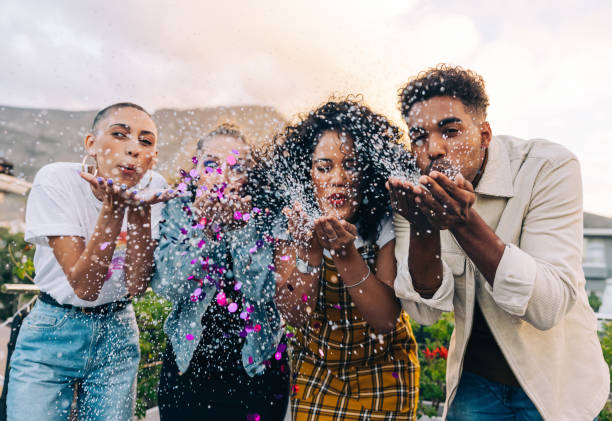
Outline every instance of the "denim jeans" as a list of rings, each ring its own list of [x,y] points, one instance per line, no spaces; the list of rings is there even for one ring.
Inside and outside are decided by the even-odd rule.
[[[79,385],[77,402],[79,421],[92,420],[132,421],[137,370],[140,356],[138,330],[132,304],[123,309],[107,315],[85,314],[73,309],[65,309],[44,303],[39,300],[22,324],[10,363],[10,372],[7,401],[7,420],[12,421],[34,420],[39,421],[67,420],[74,394],[75,383]]]
[[[528,421],[543,420],[536,408],[522,388],[505,385],[490,381],[480,376],[464,370],[459,384],[456,395],[448,411],[447,421]]]

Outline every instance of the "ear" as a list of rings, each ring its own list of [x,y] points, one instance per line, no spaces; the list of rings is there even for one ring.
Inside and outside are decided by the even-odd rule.
[[[84,141],[84,146],[87,153],[95,157],[95,152],[94,148],[95,142],[95,137],[92,133],[88,133],[85,138]]]
[[[151,161],[151,166],[150,164],[149,170],[151,169],[157,164],[158,160],[158,150],[155,150],[155,153]]]
[[[480,125],[480,127],[481,145],[483,149],[487,149],[489,146],[492,139],[492,131],[489,122],[485,121]]]

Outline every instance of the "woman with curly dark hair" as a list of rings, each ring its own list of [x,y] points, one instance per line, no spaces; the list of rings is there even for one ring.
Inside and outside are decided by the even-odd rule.
[[[291,125],[275,140],[272,155],[259,175],[266,174],[267,207],[274,212],[282,208],[283,229],[277,231],[275,265],[278,272],[276,298],[277,306],[286,322],[297,329],[293,355],[292,415],[294,420],[411,420],[415,418],[418,395],[419,368],[415,341],[408,320],[392,290],[397,268],[394,253],[394,235],[385,183],[389,176],[411,169],[410,155],[401,147],[399,129],[358,101],[331,101],[311,112],[295,125]],[[405,168],[389,169],[393,163],[403,164]]]

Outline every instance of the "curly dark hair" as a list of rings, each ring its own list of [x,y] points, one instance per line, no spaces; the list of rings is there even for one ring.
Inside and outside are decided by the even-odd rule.
[[[306,210],[313,209],[318,212],[311,179],[312,159],[317,143],[325,131],[334,131],[347,135],[352,138],[362,174],[359,188],[362,194],[362,201],[359,205],[356,216],[359,223],[359,233],[364,240],[371,242],[376,240],[380,223],[390,212],[390,202],[385,186],[387,179],[392,175],[406,174],[416,169],[412,157],[401,141],[403,133],[384,116],[374,113],[358,99],[351,97],[341,100],[331,100],[300,118],[296,124],[286,126],[282,133],[276,136],[267,154],[267,159],[257,159],[257,164],[250,176],[250,185],[257,189],[253,195],[261,208],[268,208],[272,216],[277,215],[283,207],[290,206],[296,201],[300,201]]]
[[[399,91],[399,105],[403,118],[407,119],[411,108],[416,103],[440,96],[449,96],[459,99],[469,111],[477,113],[481,118],[485,120],[489,100],[485,88],[485,83],[482,77],[473,71],[461,67],[441,64],[435,67],[419,73],[416,77],[411,78]]]

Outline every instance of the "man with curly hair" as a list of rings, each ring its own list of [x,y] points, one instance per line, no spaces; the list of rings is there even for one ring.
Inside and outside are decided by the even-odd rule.
[[[524,140],[509,136],[494,136],[485,115],[489,103],[482,78],[474,72],[457,67],[442,65],[421,73],[406,84],[399,92],[401,111],[408,127],[412,149],[422,174],[417,185],[394,178],[389,180],[388,187],[396,215],[395,220],[398,273],[394,288],[406,311],[417,321],[424,324],[434,323],[444,311],[454,311],[455,325],[448,356],[445,416],[450,420],[546,419],[557,420],[592,420],[604,405],[609,393],[609,374],[598,339],[596,318],[588,303],[581,264],[582,250],[582,190],[579,164],[575,156],[562,146],[540,139]]]

